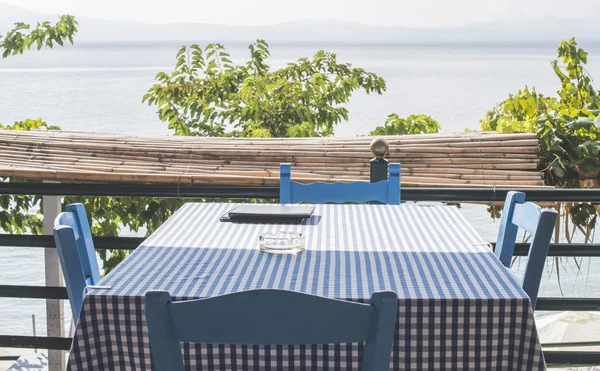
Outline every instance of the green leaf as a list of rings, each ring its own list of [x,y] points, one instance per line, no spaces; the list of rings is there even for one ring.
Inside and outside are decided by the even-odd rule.
[[[562,178],[565,176],[565,172],[563,168],[557,165],[556,165],[552,167],[552,170],[555,175],[560,178]]]

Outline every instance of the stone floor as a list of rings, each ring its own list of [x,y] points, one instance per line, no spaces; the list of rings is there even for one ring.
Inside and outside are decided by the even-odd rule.
[[[0,371],[10,370],[11,371],[40,371],[47,370],[47,359],[45,354],[41,353],[36,353],[34,349],[3,348],[0,348],[0,356],[7,356],[22,357],[20,361],[18,362],[14,360],[10,361],[0,361]],[[14,366],[17,363],[18,367]]]
[[[35,353],[21,356],[7,371],[46,371],[48,368],[47,355],[40,353]]]
[[[25,353],[26,353],[30,354],[35,352],[33,350],[29,351],[29,350],[10,348],[0,348],[0,357],[13,356],[18,357]],[[0,361],[0,371],[4,371],[6,370],[13,365],[15,361]]]

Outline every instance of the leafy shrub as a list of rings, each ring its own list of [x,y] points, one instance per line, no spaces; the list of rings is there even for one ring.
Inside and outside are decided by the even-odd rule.
[[[550,63],[560,82],[560,88],[557,93],[558,98],[552,98],[536,93],[535,89],[525,89],[516,93],[489,111],[481,122],[483,130],[496,130],[501,133],[536,132],[539,138],[540,148],[539,155],[546,174],[546,183],[562,187],[598,187],[597,179],[600,174],[600,141],[598,137],[600,129],[600,96],[592,85],[592,79],[585,68],[588,54],[579,47],[575,39],[562,40],[557,50],[558,58]],[[565,222],[564,234],[567,241],[572,242],[573,233],[577,230],[582,232],[585,242],[589,242],[596,224],[599,206],[587,203],[568,203],[563,206],[557,205],[557,209],[563,209],[565,220],[571,220],[574,231],[569,231],[569,224]]]
[[[548,180],[551,184],[577,186],[567,175],[577,173],[580,178],[595,177],[600,171],[600,159],[598,135],[600,124],[600,97],[591,84],[593,80],[584,67],[587,62],[587,53],[578,47],[575,39],[562,40],[558,48],[558,57],[562,63],[555,59],[550,63],[561,84],[561,89],[557,92],[558,98],[552,98],[538,93],[533,89],[525,88],[500,103],[486,114],[485,118],[481,120],[482,130],[495,130],[501,133],[536,132],[540,140],[540,157],[547,170]]]
[[[499,103],[493,108],[486,113],[486,117],[480,121],[482,130],[487,131],[494,131],[507,134],[511,133],[536,132],[539,126],[539,115],[556,107],[557,100],[537,93],[534,87],[530,90],[527,86],[523,90],[519,90],[516,94],[510,94],[509,98]]]
[[[422,114],[418,115],[411,115],[406,118],[401,118],[396,114],[390,114],[387,119],[384,126],[379,126],[369,134],[373,136],[397,135],[420,134],[438,133],[440,129],[440,126],[438,122],[430,117]]]

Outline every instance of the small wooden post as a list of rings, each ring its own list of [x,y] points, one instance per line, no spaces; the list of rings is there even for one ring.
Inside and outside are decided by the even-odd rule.
[[[46,299],[47,329],[47,336],[52,337],[64,337],[64,305],[63,300],[53,299]],[[56,248],[45,248],[45,278],[46,286],[63,286],[63,277]],[[53,225],[55,219],[61,211],[61,198],[58,196],[43,196],[44,235],[53,235]],[[63,350],[48,350],[48,371],[62,371],[66,369],[65,354]]]
[[[373,183],[388,179],[388,161],[384,157],[389,150],[389,146],[386,140],[382,138],[375,138],[370,145],[370,149],[373,154],[376,157],[370,160],[370,182]]]

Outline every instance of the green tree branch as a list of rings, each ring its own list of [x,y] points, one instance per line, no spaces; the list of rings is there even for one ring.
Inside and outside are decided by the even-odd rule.
[[[7,32],[5,36],[0,35],[0,49],[2,52],[2,57],[5,58],[12,55],[21,54],[26,50],[30,50],[32,46],[36,46],[39,51],[43,47],[53,47],[55,43],[62,47],[67,40],[73,45],[73,37],[77,31],[78,23],[72,15],[63,15],[56,24],[52,25],[49,21],[39,23],[33,29],[30,24],[20,23],[15,23],[15,27]]]

